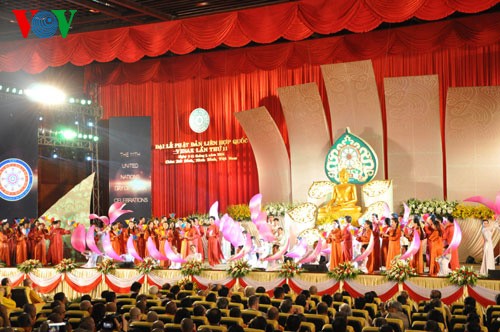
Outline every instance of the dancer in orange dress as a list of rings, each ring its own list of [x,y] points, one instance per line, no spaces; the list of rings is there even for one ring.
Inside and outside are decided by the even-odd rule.
[[[16,233],[16,260],[17,264],[20,264],[28,259],[27,254],[27,242],[26,223],[21,223],[18,227]]]
[[[353,251],[352,244],[351,223],[352,219],[350,216],[346,216],[345,219],[346,223],[342,230],[343,248],[343,261],[344,261],[348,262],[352,260],[352,256]]]
[[[60,228],[60,220],[53,221],[52,228],[49,232],[49,237],[50,241],[47,259],[48,263],[54,266],[60,263],[63,258],[63,241],[62,236],[71,233],[71,231]]]
[[[159,242],[157,233],[155,227],[153,220],[147,223],[147,228],[144,232],[144,240],[146,244],[149,238],[151,238],[156,248],[158,248]],[[145,257],[146,257],[150,256],[149,251],[146,246],[145,251]]]
[[[4,262],[6,266],[10,267],[11,266],[10,255],[10,251],[8,245],[8,233],[7,228],[4,226],[9,223],[6,219],[3,223],[2,227],[2,231],[0,233],[0,260]]]
[[[329,269],[332,270],[339,265],[343,261],[342,240],[342,232],[340,229],[340,225],[338,220],[334,220],[332,225],[333,227],[328,236],[327,242],[331,244],[330,263]]]
[[[443,245],[448,246],[450,245],[455,231],[454,222],[454,217],[450,215],[448,215],[446,220],[447,221],[443,220],[444,229],[443,234]],[[451,249],[451,254],[450,267],[451,271],[459,268],[459,263],[458,250],[456,247],[455,249]]]
[[[408,224],[405,228],[404,235],[408,240],[408,241],[412,242],[416,233],[418,233],[421,240],[422,241],[424,237],[423,232],[420,226],[420,216],[414,216],[414,218],[409,220]],[[418,250],[411,258],[410,264],[415,269],[418,274],[423,274],[424,269],[423,254],[422,246],[421,244]]]
[[[193,224],[192,228],[196,231],[197,235],[196,234],[197,240],[194,241],[194,245],[196,246],[197,250],[197,252],[201,254],[202,260],[203,262],[205,258],[205,254],[203,244],[203,238],[205,235],[205,231],[203,227],[199,224],[199,220],[195,217],[193,221]]]
[[[224,258],[220,245],[219,238],[220,240],[220,232],[218,226],[214,224],[215,220],[214,216],[209,218],[210,225],[207,230],[206,235],[208,242],[208,259],[210,266],[214,266],[220,264],[222,259]]]
[[[181,254],[182,258],[186,258],[189,254],[190,247],[193,242],[196,238],[197,234],[195,230],[191,227],[191,223],[189,220],[185,221],[185,226],[183,232],[181,236],[182,240],[181,245]]]
[[[120,231],[118,224],[119,226],[120,222],[116,222],[111,226],[111,230],[109,231],[110,239],[112,247],[116,254],[120,255],[124,253],[123,251],[122,253],[122,246],[121,241],[122,243],[121,229]]]
[[[165,242],[167,242],[167,234],[169,225],[166,217],[162,217],[161,223],[157,231],[158,232],[159,244],[159,250],[161,254],[165,256]],[[169,260],[164,260],[160,262],[160,266],[166,268],[167,268],[171,265]]]
[[[381,239],[382,237],[381,246],[381,265],[387,267],[386,265],[388,249],[389,242],[388,233],[390,228],[390,224],[391,220],[388,218],[384,218],[384,220],[380,234]]]
[[[144,234],[146,226],[146,221],[144,217],[141,217],[138,224],[136,226],[136,234],[135,232],[137,247],[137,251],[140,257],[144,258],[145,257],[145,245]]]
[[[35,228],[28,235],[32,238],[33,248],[33,259],[39,260],[44,266],[47,265],[47,261],[46,238],[48,237],[48,233],[46,229],[44,224],[39,222],[35,222]]]
[[[374,247],[373,248],[373,267],[374,271],[376,271],[380,270],[381,249],[380,245],[380,226],[378,216],[377,214],[372,214],[372,230]]]
[[[390,222],[390,227],[386,235],[385,235],[388,239],[388,246],[386,262],[386,270],[390,269],[392,265],[392,261],[396,256],[401,254],[401,244],[400,246],[401,231],[398,219],[393,217]]]
[[[429,256],[429,276],[436,276],[439,271],[439,265],[436,259],[442,255],[444,249],[443,246],[443,238],[442,240],[443,233],[440,220],[433,215],[427,219],[426,232],[428,236]]]
[[[373,233],[372,230],[372,223],[369,221],[365,221],[365,222],[362,229],[360,234],[356,237],[356,240],[365,246],[369,246],[368,245]],[[374,253],[373,251],[368,255],[368,259],[366,264],[366,268],[369,274],[374,272]]]

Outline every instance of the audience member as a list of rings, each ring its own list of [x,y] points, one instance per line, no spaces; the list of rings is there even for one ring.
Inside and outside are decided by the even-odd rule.
[[[216,308],[212,308],[208,310],[206,314],[207,320],[209,321],[209,325],[219,326],[222,316],[220,309]]]
[[[195,324],[194,323],[192,319],[188,318],[183,318],[180,324],[181,326],[181,331],[184,332],[196,332]]]
[[[424,329],[424,331],[431,332],[442,332],[440,328],[439,327],[438,322],[432,320],[428,320],[425,324]]]

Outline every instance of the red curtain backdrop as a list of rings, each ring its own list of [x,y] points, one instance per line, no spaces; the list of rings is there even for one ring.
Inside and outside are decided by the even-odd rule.
[[[223,44],[233,47],[240,47],[252,42],[264,44],[273,42],[281,38],[293,41],[305,39],[314,33],[331,34],[345,29],[354,32],[366,32],[374,29],[384,22],[402,22],[414,17],[424,20],[437,20],[448,16],[457,11],[468,13],[476,13],[494,6],[499,0],[478,0],[472,1],[458,0],[337,0],[302,0],[277,5],[147,25],[114,29],[105,32],[92,32],[76,34],[69,34],[67,38],[33,39],[0,43],[0,71],[14,71],[23,70],[30,73],[38,73],[50,66],[61,66],[69,62],[81,66],[86,65],[94,61],[107,62],[118,59],[124,62],[135,62],[146,56],[154,57],[170,52],[178,54],[186,54],[196,49],[211,49]]]
[[[313,82],[318,84],[327,115],[329,111],[319,64],[368,59],[372,60],[382,105],[383,120],[385,116],[383,77],[438,74],[440,83],[441,109],[441,133],[444,147],[444,123],[447,87],[500,85],[500,13],[483,15],[480,19],[469,18],[429,24],[416,28],[401,28],[394,31],[379,31],[363,34],[294,43],[146,61],[135,64],[109,64],[88,66],[87,81],[101,83],[100,94],[106,117],[117,116],[152,116],[153,130],[152,144],[185,141],[234,138],[245,136],[232,113],[266,105],[283,135],[284,141],[288,144],[286,126],[277,95],[277,87]],[[250,145],[239,145],[239,161],[175,166],[163,164],[166,152],[153,151],[153,211],[156,216],[174,212],[181,216],[193,212],[206,212],[213,201],[220,200],[222,212],[228,204],[245,203],[258,191],[257,172]],[[196,107],[204,107],[211,115],[211,125],[207,133],[197,134],[190,131],[187,121],[188,114]],[[351,51],[344,53],[339,45],[347,45]]]

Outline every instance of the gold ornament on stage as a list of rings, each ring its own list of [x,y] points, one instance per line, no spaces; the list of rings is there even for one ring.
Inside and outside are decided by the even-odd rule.
[[[305,240],[307,244],[312,246],[320,237],[322,237],[321,233],[318,229],[314,228],[310,228],[301,232],[298,236],[300,238]]]
[[[328,195],[332,195],[335,185],[333,182],[327,181],[315,181],[311,186],[309,189],[308,194],[309,197],[315,199],[319,199],[323,198]]]
[[[287,213],[290,218],[295,222],[300,223],[310,223],[314,224],[315,221],[317,216],[317,206],[311,203],[303,203],[288,211]]]

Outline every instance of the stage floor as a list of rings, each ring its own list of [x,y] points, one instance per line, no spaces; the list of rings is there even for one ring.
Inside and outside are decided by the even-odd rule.
[[[229,276],[225,270],[203,270],[200,276],[189,277],[201,288],[205,288],[211,284],[217,283],[237,288],[245,285],[263,286],[268,290],[272,290],[277,286],[287,282],[295,292],[315,285],[320,292],[330,294],[343,289],[361,295],[368,291],[373,290],[389,299],[403,289],[409,289],[423,297],[428,297],[432,289],[439,289],[443,292],[443,296],[448,293],[458,298],[463,298],[472,290],[467,287],[460,287],[451,285],[446,277],[431,277],[423,276],[413,277],[404,282],[399,284],[387,281],[384,275],[379,274],[369,275],[359,274],[355,279],[341,282],[328,277],[326,273],[302,273],[291,279],[285,279],[279,276],[278,272],[265,272],[253,271],[243,278],[234,279]],[[89,294],[94,297],[100,297],[101,291],[110,289],[118,293],[128,293],[131,285],[135,280],[148,285],[141,290],[146,293],[149,286],[156,285],[160,287],[165,283],[174,284],[184,278],[179,270],[155,270],[146,275],[142,275],[135,269],[117,269],[108,275],[103,275],[94,269],[86,269],[78,268],[69,273],[60,274],[53,268],[40,268],[27,275],[33,282],[40,293],[50,296],[57,292],[65,292],[69,299],[75,299],[84,294]],[[493,279],[484,279],[480,278],[473,290],[484,298],[483,303],[488,304],[500,291],[500,281]],[[26,276],[15,268],[0,268],[0,277],[10,277],[13,286],[19,285]]]

